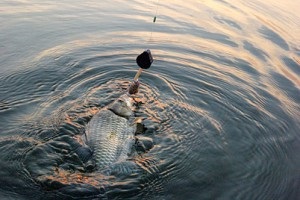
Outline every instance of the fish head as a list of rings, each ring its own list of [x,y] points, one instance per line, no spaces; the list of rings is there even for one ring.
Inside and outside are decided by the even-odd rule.
[[[116,100],[115,100],[109,108],[112,111],[116,114],[123,117],[130,117],[133,113],[133,99],[129,96],[126,94],[121,96]]]

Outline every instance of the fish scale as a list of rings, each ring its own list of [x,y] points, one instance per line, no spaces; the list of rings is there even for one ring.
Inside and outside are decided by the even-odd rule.
[[[94,116],[88,124],[86,133],[87,135],[87,143],[93,151],[94,158],[99,169],[103,169],[108,166],[112,164],[117,162],[126,160],[127,154],[129,153],[131,146],[133,142],[134,130],[129,124],[127,119],[123,117],[118,116],[113,112],[109,110],[102,110]]]

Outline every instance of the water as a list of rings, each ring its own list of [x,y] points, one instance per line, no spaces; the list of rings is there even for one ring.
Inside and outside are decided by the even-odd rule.
[[[1,0],[0,5],[0,136],[0,195],[1,199],[160,199],[283,199],[296,200],[300,195],[300,165],[299,161],[300,139],[299,135],[300,121],[300,30],[299,1],[286,0],[272,1],[243,1],[239,0],[185,1],[180,0],[164,1],[76,1]],[[144,169],[144,173],[125,177],[112,176],[107,177],[96,171],[86,172],[81,162],[73,151],[74,137],[82,135],[88,122],[95,113],[121,95],[138,70],[134,60],[145,48],[150,48],[155,60],[151,68],[143,73],[140,79],[142,84],[138,96],[143,103],[135,112],[148,128],[144,135],[153,139],[156,145],[149,152],[133,158]],[[152,20],[157,11],[157,21],[153,25]]]

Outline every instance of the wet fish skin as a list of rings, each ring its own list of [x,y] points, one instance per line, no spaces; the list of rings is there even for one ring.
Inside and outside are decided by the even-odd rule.
[[[129,97],[123,96],[116,100],[113,104],[106,109],[99,111],[90,121],[87,126],[86,133],[86,139],[84,135],[85,143],[92,149],[93,153],[93,157],[99,170],[110,166],[115,163],[125,161],[127,158],[135,141],[134,136],[135,128],[131,126],[128,119],[124,117],[132,114],[131,110]]]

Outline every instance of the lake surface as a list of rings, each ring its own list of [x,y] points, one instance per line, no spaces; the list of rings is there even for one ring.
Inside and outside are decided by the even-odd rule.
[[[92,1],[64,0],[58,1],[42,0],[0,0],[0,183],[0,199],[186,199],[297,200],[300,195],[300,30],[299,0],[262,1],[224,0],[120,1]],[[109,104],[124,92],[138,69],[135,62],[136,56],[149,47],[155,60],[150,68],[140,76],[141,86],[138,97],[143,102],[135,111],[135,116],[142,119],[147,129],[143,135],[152,138],[155,146],[148,152],[130,159],[143,168],[144,172],[126,177],[106,176],[97,171],[86,171],[73,150],[74,138],[83,134],[88,121],[102,108]],[[156,14],[156,23],[151,22]]]

